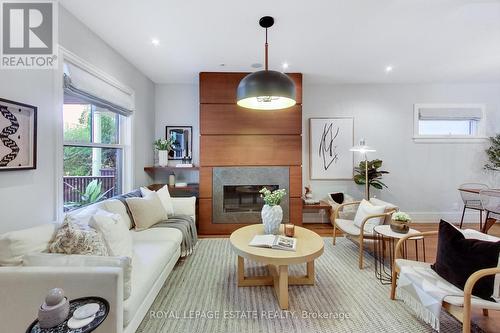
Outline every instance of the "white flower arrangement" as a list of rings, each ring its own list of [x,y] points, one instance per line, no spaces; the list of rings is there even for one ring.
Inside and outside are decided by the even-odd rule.
[[[404,212],[396,212],[392,214],[392,219],[396,221],[410,222],[411,220],[411,219],[410,215]]]
[[[155,149],[161,151],[169,151],[173,150],[173,148],[175,140],[173,137],[168,138],[170,139],[157,139],[153,144]]]
[[[280,205],[282,199],[286,194],[286,193],[285,189],[279,189],[271,192],[270,190],[265,187],[263,187],[259,192],[262,194],[265,204],[270,206],[279,205]]]

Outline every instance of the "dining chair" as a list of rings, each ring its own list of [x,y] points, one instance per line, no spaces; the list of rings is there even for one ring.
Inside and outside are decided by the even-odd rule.
[[[469,190],[474,190],[479,191],[484,190],[489,188],[488,185],[481,183],[465,183],[459,186],[460,194],[464,205],[460,224],[460,228],[462,228],[464,218],[466,209],[477,210],[480,212],[480,231],[482,228],[482,212],[483,210],[478,192],[474,193],[466,191]]]
[[[489,219],[491,214],[496,215],[496,219],[498,219],[500,215],[500,190],[494,189],[486,189],[479,192],[480,201],[483,208],[486,212],[486,221]],[[487,233],[487,223],[485,221],[484,229],[481,229],[483,233]]]

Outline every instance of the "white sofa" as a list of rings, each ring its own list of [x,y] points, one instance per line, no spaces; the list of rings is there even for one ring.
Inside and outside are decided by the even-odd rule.
[[[106,320],[95,332],[108,333],[116,332],[130,333],[135,332],[180,256],[181,232],[172,228],[155,228],[142,231],[129,230],[132,235],[134,256],[132,260],[131,291],[130,297],[123,301],[123,272],[121,268],[113,267],[45,267],[5,266],[0,267],[0,332],[24,332],[37,315],[37,309],[43,300],[48,290],[56,287],[63,288],[69,299],[88,296],[98,296],[107,300],[110,305],[110,311]],[[191,215],[195,219],[195,198],[172,198],[175,214]],[[49,242],[51,237],[39,231],[39,236],[35,241],[39,243]],[[0,235],[0,243],[6,239],[5,235]],[[36,232],[44,227],[39,227],[32,230]],[[45,230],[51,228],[45,225]]]

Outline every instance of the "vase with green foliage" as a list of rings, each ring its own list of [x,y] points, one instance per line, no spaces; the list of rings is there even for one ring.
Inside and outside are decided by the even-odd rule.
[[[275,235],[279,233],[279,228],[283,217],[283,213],[282,209],[280,205],[281,201],[286,195],[285,189],[280,189],[272,191],[265,187],[260,190],[260,192],[263,198],[265,204],[262,209],[261,214],[262,219],[264,226],[264,230],[266,234],[273,234]]]
[[[354,178],[355,183],[359,185],[366,185],[366,175],[365,171],[367,166],[368,189],[367,198],[371,198],[369,193],[370,187],[373,187],[380,190],[387,187],[381,180],[383,175],[390,173],[387,171],[379,170],[382,166],[383,161],[379,159],[375,159],[377,160],[367,161],[366,166],[364,161],[359,162],[359,166],[354,168],[355,173]]]
[[[102,192],[102,182],[94,179],[87,185],[84,192],[82,192],[76,188],[72,189],[80,194],[80,200],[75,202],[69,202],[66,204],[66,208],[72,209],[88,205],[99,201],[103,199],[112,189],[110,189],[106,192]]]
[[[167,139],[158,139],[153,143],[154,147],[158,152],[159,167],[160,166],[164,167],[168,165],[168,157],[173,150],[174,149],[175,137],[171,137]]]

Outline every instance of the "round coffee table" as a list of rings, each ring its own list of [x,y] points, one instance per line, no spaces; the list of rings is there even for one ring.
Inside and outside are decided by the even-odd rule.
[[[319,235],[312,231],[301,227],[295,226],[295,233],[294,238],[298,239],[296,251],[288,251],[275,249],[255,247],[248,245],[255,235],[260,235],[264,234],[264,229],[262,224],[257,224],[239,228],[230,235],[230,242],[234,251],[238,256],[238,287],[259,286],[274,286],[279,305],[281,309],[288,309],[288,285],[314,285],[315,281],[314,274],[314,260],[322,254],[324,249],[323,240]],[[246,277],[244,273],[244,259],[246,259],[268,265],[270,275]],[[288,265],[306,263],[306,275],[302,276],[288,276]],[[280,228],[280,234],[283,235],[283,224]]]

